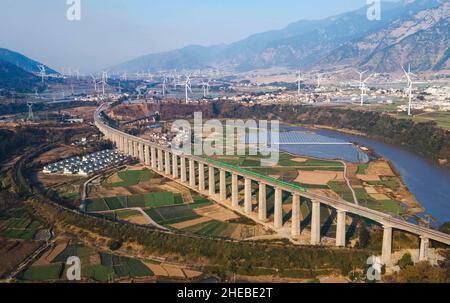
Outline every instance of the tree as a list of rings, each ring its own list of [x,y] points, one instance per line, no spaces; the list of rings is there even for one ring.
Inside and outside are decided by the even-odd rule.
[[[414,264],[412,260],[411,254],[407,253],[405,254],[404,254],[402,258],[398,261],[397,265],[402,269],[404,269],[409,266],[413,266]]]
[[[358,245],[356,245],[360,248],[364,248],[368,246],[369,245],[370,237],[370,233],[367,227],[367,225],[365,221],[362,221],[358,224],[357,229],[358,241]]]

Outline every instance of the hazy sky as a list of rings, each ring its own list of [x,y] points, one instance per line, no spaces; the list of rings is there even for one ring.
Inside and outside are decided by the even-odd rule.
[[[65,0],[0,0],[0,46],[22,53],[57,69],[64,67],[77,67],[84,71],[93,71],[129,60],[141,55],[174,49],[192,44],[208,45],[234,42],[255,33],[281,28],[300,19],[318,19],[356,9],[366,5],[366,0],[201,0],[81,0],[81,21],[69,22],[66,18],[67,5]]]

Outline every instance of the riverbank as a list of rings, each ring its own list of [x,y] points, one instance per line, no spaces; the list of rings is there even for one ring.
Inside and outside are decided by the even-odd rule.
[[[439,165],[434,161],[430,160],[424,156],[419,155],[405,148],[399,147],[392,144],[385,143],[380,140],[370,139],[369,136],[349,130],[342,131],[328,127],[322,127],[318,125],[311,127],[304,124],[288,124],[296,127],[314,131],[319,134],[352,142],[357,142],[362,145],[376,151],[378,155],[390,163],[397,176],[401,177],[402,182],[405,186],[406,190],[414,197],[432,218],[437,219],[433,225],[441,224],[449,220],[450,214],[449,203],[450,191],[448,185],[450,182],[450,171],[447,167]],[[429,218],[423,215],[419,213],[420,217]]]
[[[320,130],[328,130],[338,132],[355,136],[363,137],[368,139],[380,141],[384,143],[388,144],[390,143],[385,142],[378,137],[374,137],[362,132],[346,128],[339,128],[323,125],[313,124],[311,125],[299,123],[284,123],[285,125],[301,127]],[[441,166],[446,167],[450,169],[450,162],[446,159],[432,159],[432,161]],[[398,147],[405,148],[404,146],[400,146]],[[413,152],[414,154],[414,151],[410,151]]]

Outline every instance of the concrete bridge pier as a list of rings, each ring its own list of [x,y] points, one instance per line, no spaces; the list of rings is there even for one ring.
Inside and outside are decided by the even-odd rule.
[[[186,162],[186,158],[183,156],[180,157],[181,171],[181,181],[182,183],[186,183],[187,181],[187,173]]]
[[[178,157],[174,152],[172,155],[172,175],[174,179],[177,179],[178,177]]]
[[[127,142],[127,146],[128,146],[127,150],[127,154],[131,157],[135,156],[133,154],[133,143],[132,141],[128,139]]]
[[[145,155],[144,151],[145,147],[144,145],[145,144],[139,143],[139,156],[140,162],[145,164]]]
[[[337,210],[337,222],[336,241],[336,246],[341,247],[345,247],[346,243],[346,212],[341,210]]]
[[[252,180],[248,178],[245,178],[244,183],[244,212],[247,214],[251,214],[252,210],[252,190],[251,186]]]
[[[209,184],[209,196],[213,199],[216,193],[215,184],[215,171],[214,167],[210,166],[208,166],[208,170]]]
[[[205,191],[206,187],[205,186],[205,165],[203,163],[199,163],[198,165],[199,173],[199,191],[201,192]]]
[[[419,257],[419,261],[428,261],[429,240],[427,237],[421,236],[420,239],[420,246]]]
[[[144,146],[145,160],[145,165],[148,166],[151,164],[150,153],[150,147],[147,145]]]
[[[168,176],[172,175],[171,174],[171,168],[170,157],[170,153],[169,151],[165,151],[165,174]]]
[[[320,210],[321,206],[320,202],[312,200],[312,205],[311,226],[311,245],[319,245],[321,241],[321,237],[320,232],[321,232],[320,221]]]
[[[158,149],[157,161],[158,163],[158,170],[159,172],[163,172],[163,151],[162,149]]]
[[[238,175],[236,174],[232,174],[232,206],[234,209],[238,209],[239,207],[239,202],[238,183]]]
[[[291,229],[291,233],[293,237],[297,237],[300,236],[301,230],[300,221],[301,221],[300,196],[296,194],[293,194],[292,199],[292,218]]]
[[[139,159],[139,153],[138,146],[138,142],[133,142],[133,156],[135,159]]]
[[[221,203],[226,201],[226,171],[224,170],[220,170],[219,181],[220,186],[219,187],[219,195]]]
[[[195,188],[196,186],[196,179],[195,168],[195,164],[194,160],[190,159],[189,162],[189,183],[190,187]]]
[[[383,233],[382,254],[382,263],[388,266],[391,265],[392,244],[392,234],[393,230],[391,226],[386,225],[385,224]]]
[[[268,220],[267,219],[267,205],[266,184],[265,184],[261,182],[259,183],[258,204],[258,214],[259,220],[264,221]]]
[[[283,219],[282,200],[282,190],[278,188],[275,188],[275,194],[274,213],[274,227],[278,229],[282,228],[283,226]]]
[[[156,149],[153,145],[151,148],[151,166],[155,171],[157,168],[157,158]]]

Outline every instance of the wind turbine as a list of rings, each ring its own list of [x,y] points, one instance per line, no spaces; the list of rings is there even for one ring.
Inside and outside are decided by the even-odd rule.
[[[107,71],[102,71],[102,80],[101,78],[100,84],[102,84],[102,96],[106,95],[105,94],[105,85],[107,85],[108,76]]]
[[[299,70],[297,74],[297,78],[298,92],[297,91],[298,95],[299,97],[301,93],[301,81],[303,80],[301,75],[301,71]]]
[[[99,91],[97,89],[97,80],[94,75],[90,74],[92,75],[90,75],[92,79],[92,82],[94,85],[95,92]]]
[[[43,65],[39,65],[38,67],[40,71],[39,70],[39,74],[41,77],[42,83],[44,83],[44,81],[46,74],[46,67]]]
[[[408,111],[408,116],[411,116],[412,102],[412,96],[413,82],[411,78],[411,76],[416,76],[415,74],[411,73],[411,68],[409,63],[408,67],[408,71],[405,70],[403,66],[402,65],[402,69],[407,79],[407,87],[409,96]]]
[[[361,106],[364,106],[364,99],[366,86],[366,82],[373,76],[373,74],[368,76],[367,78],[363,80],[363,75],[369,71],[365,71],[361,72],[357,71],[357,72],[360,76],[360,81],[361,99]]]
[[[192,94],[192,89],[191,84],[190,75],[188,75],[186,76],[185,87],[185,99],[186,103],[189,103],[189,99],[188,92],[191,92]]]
[[[203,95],[205,99],[209,94],[209,79],[207,82],[203,81],[202,82]]]

